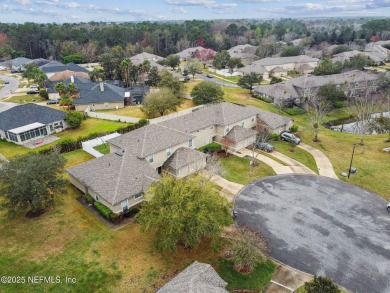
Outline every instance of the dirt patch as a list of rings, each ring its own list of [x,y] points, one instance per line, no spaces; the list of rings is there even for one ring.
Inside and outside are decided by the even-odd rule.
[[[31,210],[26,213],[26,217],[31,218],[36,218],[40,216],[45,213],[45,210],[43,209],[39,209],[35,210]]]

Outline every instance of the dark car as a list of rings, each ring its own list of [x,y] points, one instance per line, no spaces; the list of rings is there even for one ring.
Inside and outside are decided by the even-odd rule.
[[[209,74],[205,75],[209,78],[213,78],[213,75]]]
[[[51,99],[47,101],[47,105],[54,104],[58,104],[59,102],[59,100],[57,99]]]
[[[189,81],[192,79],[188,76],[184,76],[183,79],[185,82]]]
[[[9,84],[9,81],[7,80],[2,81],[5,83],[3,84]]]
[[[36,90],[31,90],[27,91],[27,93],[28,95],[37,94],[40,92]]]
[[[256,148],[257,148],[263,151],[267,152],[271,152],[275,149],[274,148],[271,144],[263,142],[264,143],[260,143],[256,144]]]

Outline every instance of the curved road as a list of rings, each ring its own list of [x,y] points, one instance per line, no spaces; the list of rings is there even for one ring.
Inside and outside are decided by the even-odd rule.
[[[272,257],[290,266],[312,274],[327,275],[338,284],[355,293],[390,293],[390,214],[386,209],[387,202],[375,194],[350,184],[327,177],[308,175],[297,175],[279,175],[262,179],[252,183],[243,189],[239,194],[235,202],[235,208],[238,212],[237,223],[241,225],[246,225],[254,228],[269,239]]]
[[[0,90],[0,100],[7,96],[12,92],[19,88],[20,81],[17,78],[11,77],[7,75],[0,75],[0,79],[9,81],[9,84],[4,84],[4,85]]]

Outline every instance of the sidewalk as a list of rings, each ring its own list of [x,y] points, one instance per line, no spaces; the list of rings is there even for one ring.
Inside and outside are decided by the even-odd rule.
[[[229,201],[233,201],[235,196],[241,191],[241,189],[245,187],[245,185],[240,184],[229,181],[226,179],[218,175],[213,175],[210,180],[212,182],[223,188],[222,189],[221,192]],[[209,174],[207,170],[203,170],[199,173],[204,177],[209,178]]]
[[[306,144],[302,143],[296,146],[310,153],[314,158],[316,162],[317,168],[318,166],[319,175],[336,179],[339,179],[337,175],[335,173],[333,169],[333,167],[330,161],[324,153],[323,153],[319,150]]]

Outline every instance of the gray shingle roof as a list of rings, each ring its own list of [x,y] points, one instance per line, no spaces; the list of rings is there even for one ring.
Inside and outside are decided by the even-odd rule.
[[[257,65],[256,63],[252,63],[252,64],[245,66],[236,70],[239,72],[243,72],[244,74],[248,74],[252,72],[263,75],[264,73],[268,72],[265,67],[261,65]]]
[[[262,121],[264,122],[273,129],[274,129],[287,125],[291,120],[292,122],[292,118],[287,117],[263,110],[260,109],[260,113],[258,114],[258,118]]]
[[[16,106],[10,109],[0,113],[0,129],[4,130],[8,130],[23,126],[37,122],[41,123],[46,125],[56,121],[60,121],[65,119],[66,113],[62,111],[57,110],[47,107],[30,103],[27,104]]]
[[[224,293],[229,293],[225,288],[227,284],[216,272],[209,264],[201,263],[196,261],[193,263],[180,273],[168,283],[158,290],[157,293]]]
[[[107,201],[112,205],[116,205],[122,201],[142,192],[146,192],[152,182],[159,179],[159,176],[153,167],[146,161],[138,158],[130,152],[125,151],[122,156],[112,153],[104,156],[67,169],[67,172]]]
[[[8,64],[12,64],[10,65],[13,66],[18,67],[23,66],[29,63],[34,60],[28,58],[22,57],[18,57],[9,61],[5,61],[0,63],[0,65],[4,66],[8,66]]]
[[[46,64],[40,67],[39,67],[43,72],[48,73],[52,73],[59,72],[67,70],[78,72],[83,72],[88,73],[89,71],[85,68],[80,66],[73,63],[69,63],[65,65],[60,63],[56,61],[52,61],[52,62]]]
[[[230,139],[233,143],[236,143],[241,141],[252,136],[256,135],[258,133],[254,130],[250,129],[241,127],[242,126],[234,126],[226,135],[226,137]]]
[[[185,49],[180,52],[177,53],[177,55],[179,55],[181,59],[185,59],[193,57],[193,54],[198,50],[202,50],[205,48],[200,46],[199,46],[197,47],[193,47]]]
[[[140,158],[144,158],[155,153],[185,142],[195,137],[193,136],[177,130],[171,129],[159,124],[152,124],[145,126],[138,129],[109,140],[107,142],[120,148],[127,150]]]
[[[109,84],[103,83],[104,90],[101,92],[100,84],[94,83],[93,84],[92,88],[89,83],[85,85],[85,88],[80,89],[80,98],[74,99],[74,104],[87,104],[96,103],[117,102],[123,102],[125,95],[125,89],[121,87],[116,86]]]
[[[210,126],[217,125],[226,126],[243,120],[259,113],[259,109],[252,106],[243,107],[245,106],[224,102],[218,104],[212,105],[195,111],[189,114],[185,115],[159,123],[160,124],[170,128],[188,133],[192,133],[194,132]]]
[[[203,153],[193,149],[185,147],[181,147],[176,150],[167,160],[164,164],[164,168],[168,166],[175,170],[177,170],[192,163],[203,159],[207,157],[207,155]]]
[[[305,55],[298,55],[300,56],[282,57],[278,57],[272,58],[274,57],[269,57],[258,60],[254,62],[258,65],[266,66],[277,65],[281,65],[289,63],[298,63],[315,62],[319,62],[319,59],[310,57]]]

